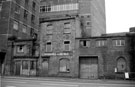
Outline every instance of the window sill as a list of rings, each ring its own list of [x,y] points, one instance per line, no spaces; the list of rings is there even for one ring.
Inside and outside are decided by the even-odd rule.
[[[71,52],[73,51],[70,50],[68,51],[63,51],[64,53]]]
[[[70,71],[59,71],[59,73],[70,73]]]
[[[126,72],[116,72],[116,74],[124,74]]]
[[[63,34],[71,34],[71,32],[63,32]]]

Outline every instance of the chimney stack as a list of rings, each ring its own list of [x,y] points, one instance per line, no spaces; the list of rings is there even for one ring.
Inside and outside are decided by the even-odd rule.
[[[130,32],[135,32],[135,27],[131,27],[130,30]]]

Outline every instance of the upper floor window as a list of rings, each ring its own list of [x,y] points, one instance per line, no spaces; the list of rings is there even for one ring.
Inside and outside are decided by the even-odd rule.
[[[54,35],[48,34],[47,37],[48,40],[52,40],[53,36]]]
[[[69,22],[65,23],[64,24],[64,33],[71,33],[71,23]]]
[[[70,41],[64,41],[64,51],[70,51]]]
[[[18,4],[20,4],[21,0],[13,0]]]
[[[47,30],[53,29],[53,24],[48,24],[47,26]]]
[[[73,4],[65,4],[59,5],[51,6],[51,12],[58,11],[64,11],[73,10],[77,10],[78,8],[78,3],[73,3],[75,4],[71,3]]]
[[[18,30],[19,26],[19,22],[15,21],[13,23],[13,29]]]
[[[43,12],[50,12],[51,10],[51,6],[49,5],[47,6],[40,6],[40,10],[41,14]]]
[[[96,46],[99,47],[105,46],[107,43],[107,41],[105,40],[98,40],[100,41],[96,41]]]
[[[35,15],[31,15],[31,22],[34,23],[35,23]]]
[[[33,0],[32,7],[34,11],[36,8],[36,4]]]
[[[18,45],[17,47],[17,51],[18,53],[23,52],[24,52],[24,47],[26,46],[22,45]]]
[[[47,34],[52,34],[53,32],[53,25],[52,24],[48,24],[47,27],[47,31],[46,29],[47,33],[46,31]]]
[[[51,42],[47,42],[46,45],[46,52],[52,52],[52,43]]]
[[[28,11],[26,10],[24,10],[24,19],[27,19],[28,15]]]
[[[91,21],[86,21],[86,26],[92,26]]]
[[[20,14],[20,6],[16,4],[15,7],[15,13]]]
[[[113,41],[114,45],[115,46],[125,46],[125,40],[115,40]]]
[[[40,6],[40,10],[41,14],[43,12],[49,12],[62,11],[75,10],[77,10],[79,8],[79,4],[77,3],[72,4],[74,3],[70,4],[68,4],[56,5],[50,6],[52,5],[44,6]]]
[[[83,47],[90,47],[90,41],[86,40],[80,40],[80,46]]]
[[[29,1],[30,0],[25,0],[25,5],[28,5]]]
[[[60,71],[61,72],[70,72],[70,63],[69,59],[63,58],[61,59],[60,60],[60,69],[59,67]]]
[[[23,33],[26,33],[27,31],[27,26],[25,25],[23,25],[22,30]]]
[[[2,9],[2,5],[0,5],[0,13]]]

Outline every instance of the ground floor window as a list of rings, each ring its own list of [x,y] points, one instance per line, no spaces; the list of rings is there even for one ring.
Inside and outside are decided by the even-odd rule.
[[[61,58],[63,59],[60,59],[60,72],[70,72],[70,60],[65,58]]]
[[[22,69],[28,69],[29,63],[29,61],[22,61]]]
[[[36,67],[37,65],[36,60],[18,60],[16,61],[15,62],[15,67],[14,71],[15,69],[15,74],[18,75],[36,75]]]
[[[36,61],[30,61],[30,69],[36,69]]]

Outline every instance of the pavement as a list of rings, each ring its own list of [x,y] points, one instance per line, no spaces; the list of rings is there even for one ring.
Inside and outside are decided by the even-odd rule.
[[[12,76],[1,76],[0,79],[1,84],[0,87],[135,87],[135,81],[125,80],[109,80],[105,79],[91,80],[86,79],[72,78],[56,77],[28,77]]]
[[[31,80],[46,81],[59,81],[63,82],[67,81],[72,82],[81,82],[86,83],[84,82],[89,83],[98,83],[96,82],[100,83],[104,83],[102,82],[107,83],[111,83],[122,84],[120,83],[127,84],[135,84],[135,81],[131,80],[124,80],[112,79],[114,80],[106,79],[99,79],[93,80],[87,79],[73,78],[58,77],[32,77],[24,76],[26,77],[22,76],[0,76],[1,80],[2,78],[7,79],[16,79],[27,80]]]

